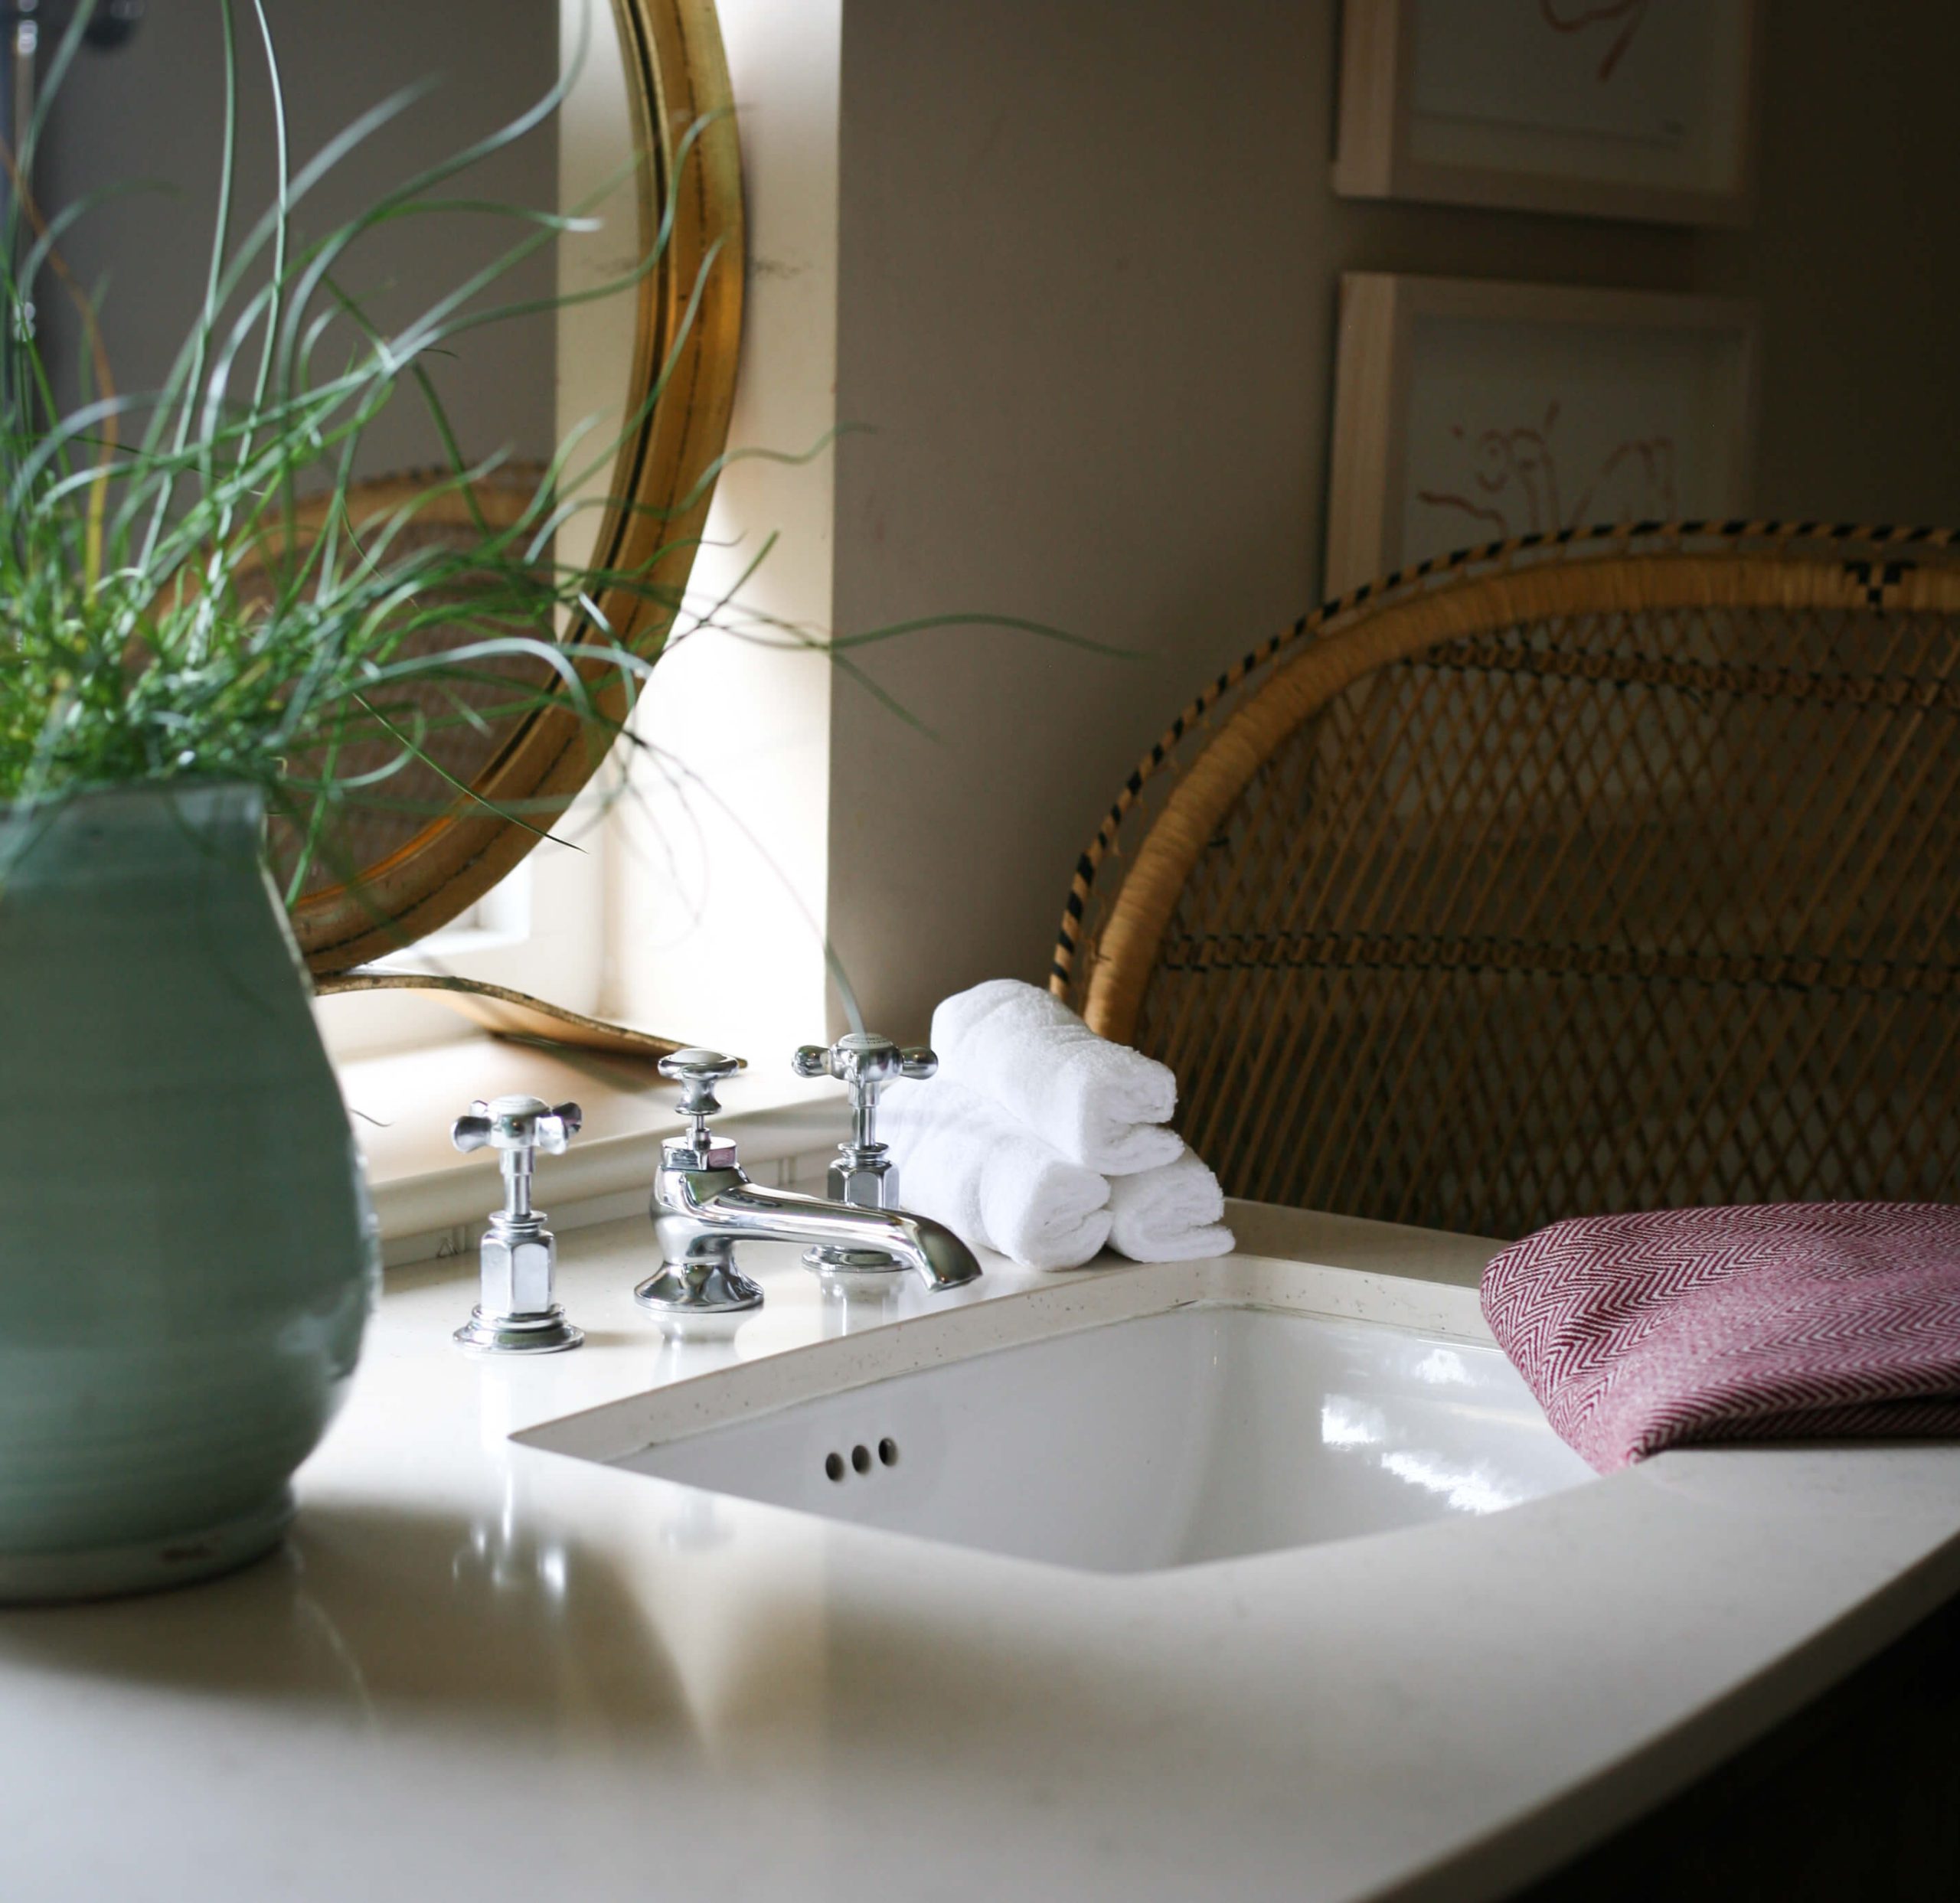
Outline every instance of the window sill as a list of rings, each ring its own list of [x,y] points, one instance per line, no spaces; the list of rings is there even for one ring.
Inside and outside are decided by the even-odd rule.
[[[458,1154],[449,1142],[450,1124],[476,1098],[522,1092],[582,1105],[584,1128],[564,1155],[544,1160],[539,1172],[539,1199],[559,1232],[643,1211],[663,1139],[682,1127],[672,1102],[675,1086],[648,1069],[617,1059],[538,1048],[475,1036],[459,1043],[343,1062],[338,1072],[362,1152],[389,1268],[466,1253],[475,1247],[486,1216],[501,1199],[493,1154]],[[735,1087],[740,1109],[717,1120],[740,1144],[743,1165],[758,1181],[776,1187],[815,1182],[846,1128],[842,1086],[796,1079],[784,1066],[782,1076],[750,1072]]]

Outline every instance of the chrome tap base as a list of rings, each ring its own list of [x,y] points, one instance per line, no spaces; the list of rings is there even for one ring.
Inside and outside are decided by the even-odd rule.
[[[903,1288],[908,1265],[884,1251],[818,1245],[804,1252],[803,1265],[816,1276],[822,1298],[828,1301],[858,1304],[869,1307],[883,1307]]]
[[[724,1261],[701,1263],[665,1263],[658,1274],[635,1287],[634,1298],[639,1304],[668,1320],[696,1324],[710,1323],[714,1318],[737,1318],[763,1304],[762,1288]]]
[[[452,1338],[458,1346],[472,1352],[485,1353],[550,1353],[577,1348],[585,1339],[582,1330],[567,1321],[562,1307],[554,1304],[549,1311],[538,1315],[486,1314],[480,1305],[474,1309],[469,1321],[454,1331]]]
[[[818,1245],[805,1250],[802,1258],[805,1266],[822,1278],[871,1276],[904,1274],[907,1265],[890,1253],[880,1249]]]

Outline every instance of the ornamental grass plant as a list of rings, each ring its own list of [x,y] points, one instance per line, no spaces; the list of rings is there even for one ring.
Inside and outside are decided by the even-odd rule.
[[[0,543],[0,795],[19,816],[74,790],[214,779],[256,785],[296,840],[283,868],[288,899],[303,888],[348,805],[389,805],[417,762],[469,797],[430,751],[444,727],[488,728],[550,704],[588,722],[603,748],[619,731],[601,687],[639,684],[683,609],[664,546],[626,571],[560,562],[557,537],[616,453],[664,397],[666,364],[617,435],[584,426],[567,437],[514,519],[493,522],[469,500],[506,458],[468,461],[429,367],[473,329],[630,289],[658,266],[674,225],[671,191],[649,249],[627,276],[573,295],[498,302],[498,286],[524,261],[592,218],[470,197],[472,169],[550,119],[570,82],[561,80],[522,116],[412,177],[318,236],[299,228],[309,196],[348,155],[415,106],[426,86],[400,89],[299,164],[289,153],[285,96],[264,0],[217,0],[224,21],[224,150],[201,303],[161,389],[118,390],[91,300],[63,262],[62,237],[91,205],[45,214],[21,187],[91,13],[82,6],[54,50],[38,109],[5,159],[11,183],[0,266],[0,481],[5,497]],[[400,322],[383,328],[347,286],[364,238],[397,221],[462,218],[492,220],[503,240],[486,263]],[[349,507],[365,433],[384,408],[418,403],[442,453],[425,480],[382,516],[358,520]],[[261,54],[274,131],[276,174],[256,214],[238,162],[243,41]],[[80,390],[57,390],[33,308],[56,295],[74,304],[84,344]],[[653,613],[629,645],[600,612],[600,599],[642,601]],[[462,502],[474,531],[435,540],[415,533],[419,517]]]

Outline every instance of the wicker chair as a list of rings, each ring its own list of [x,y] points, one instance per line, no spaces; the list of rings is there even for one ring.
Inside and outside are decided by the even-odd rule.
[[[1236,1195],[1503,1237],[1582,1212],[1814,1197],[1949,1198],[1960,1164],[1960,564],[1945,531],[1688,523],[1526,538],[1426,563],[1327,605],[1220,677],[1141,763],[1078,867],[1051,981],[1099,1032],[1162,1058],[1180,1076],[1181,1128]]]

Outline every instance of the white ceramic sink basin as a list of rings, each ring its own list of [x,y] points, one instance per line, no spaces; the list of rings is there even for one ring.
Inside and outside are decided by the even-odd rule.
[[[1450,1516],[1488,1514],[1590,1478],[1590,1470],[1553,1434],[1518,1376],[1494,1346],[1417,1329],[1204,1296],[1084,1327],[1079,1312],[1063,1317],[1070,1331],[959,1355],[954,1341],[930,1343],[930,1364],[867,1380],[861,1359],[876,1337],[828,1342],[781,1360],[834,1359],[835,1390],[771,1406],[763,1396],[725,1425],[697,1426],[724,1412],[707,1390],[762,1372],[743,1367],[677,1384],[664,1393],[666,1416],[634,1430],[632,1402],[550,1425],[522,1438],[684,1484],[839,1520],[1058,1565],[1112,1572],[1154,1571],[1407,1527]],[[892,1337],[935,1327],[948,1338],[983,1314],[968,1311],[877,1332]],[[823,1370],[806,1366],[802,1386],[823,1383]]]

